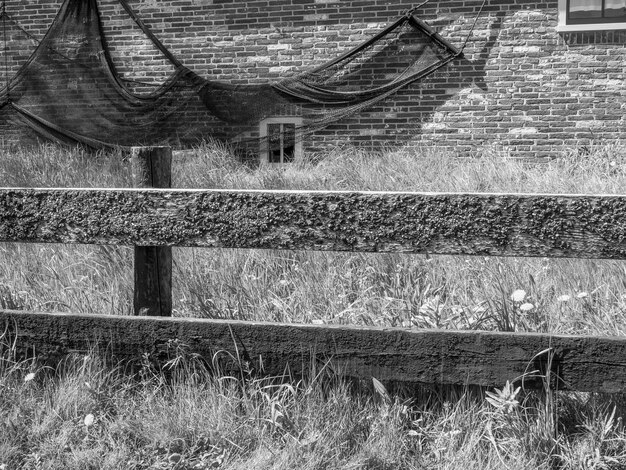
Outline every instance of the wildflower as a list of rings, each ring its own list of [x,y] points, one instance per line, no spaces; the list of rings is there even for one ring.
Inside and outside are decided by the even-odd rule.
[[[517,400],[517,396],[521,389],[521,387],[514,388],[511,382],[507,381],[505,385],[502,389],[495,389],[495,392],[486,392],[487,397],[486,398],[487,402],[488,402],[499,410],[508,413],[516,409],[519,404],[519,400]]]
[[[28,382],[32,381],[35,377],[36,374],[33,372],[31,372],[26,375],[24,379],[24,382]]]
[[[588,297],[588,293],[586,292],[579,292],[576,296],[577,298],[582,299]]]
[[[523,290],[519,289],[517,290],[516,290],[512,293],[511,298],[514,302],[522,302],[525,298],[527,293]]]
[[[560,296],[557,299],[558,302],[566,302],[570,300],[572,296],[565,294]]]
[[[84,425],[87,427],[89,427],[93,425],[95,421],[95,418],[93,414],[90,413],[86,415],[84,419]]]
[[[535,307],[534,306],[532,303],[527,303],[529,302],[523,304],[519,307],[522,312],[526,312],[531,310]]]
[[[179,463],[182,459],[182,455],[178,453],[172,453],[168,458],[169,463],[175,464]]]

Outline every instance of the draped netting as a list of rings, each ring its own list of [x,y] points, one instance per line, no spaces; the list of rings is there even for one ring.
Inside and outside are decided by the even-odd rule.
[[[78,143],[97,148],[117,146],[152,145],[190,145],[208,138],[244,142],[259,141],[258,123],[266,117],[300,114],[303,118],[296,135],[303,136],[376,104],[401,88],[423,78],[457,57],[462,53],[438,35],[426,24],[409,12],[353,50],[319,67],[273,83],[244,85],[208,80],[187,68],[168,51],[129,7],[125,0],[118,1],[174,67],[174,73],[163,83],[149,91],[135,92],[117,72],[107,45],[96,0],[65,0],[48,31],[28,60],[0,91],[0,118],[19,126],[26,126],[42,137],[65,143]]]

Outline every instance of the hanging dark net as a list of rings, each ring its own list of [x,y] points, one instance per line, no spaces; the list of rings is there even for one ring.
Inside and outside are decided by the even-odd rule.
[[[162,84],[138,91],[117,73],[105,40],[96,0],[66,0],[45,36],[24,64],[0,91],[0,121],[28,128],[41,137],[68,144],[78,143],[96,148],[120,146],[155,145],[189,146],[207,139],[215,139],[255,146],[263,137],[269,146],[285,145],[375,104],[401,88],[424,77],[458,56],[460,52],[431,30],[427,25],[410,14],[405,15],[363,44],[340,57],[317,68],[274,83],[259,85],[235,85],[224,82],[206,80],[182,65],[145,26],[123,0],[119,0],[124,9],[172,65],[175,72]],[[267,117],[301,115],[302,124],[268,124],[266,137],[259,135],[259,122]],[[3,11],[3,21],[10,19]]]

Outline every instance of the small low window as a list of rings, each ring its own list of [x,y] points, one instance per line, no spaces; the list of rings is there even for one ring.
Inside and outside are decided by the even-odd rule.
[[[301,158],[302,146],[300,134],[298,130],[302,123],[302,118],[297,118],[281,117],[279,118],[269,118],[262,121],[260,125],[261,149],[261,155],[262,161],[271,164],[285,164],[293,162]]]
[[[559,31],[586,31],[616,29],[626,29],[626,0],[559,0]]]

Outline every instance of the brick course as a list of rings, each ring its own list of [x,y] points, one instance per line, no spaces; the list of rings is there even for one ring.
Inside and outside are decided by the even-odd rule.
[[[626,30],[583,33],[557,33],[557,1],[489,0],[471,36],[467,36],[482,0],[434,1],[415,12],[457,47],[468,38],[464,56],[421,82],[410,86],[366,112],[341,121],[306,139],[307,148],[320,149],[341,141],[371,147],[396,144],[445,147],[463,154],[488,144],[521,155],[553,155],[565,147],[587,144],[592,141],[626,141]],[[358,44],[418,2],[407,0],[128,0],[132,8],[182,63],[206,78],[245,84],[275,80],[320,64]],[[99,1],[105,34],[119,72],[126,78],[157,83],[172,73],[172,68],[115,0]],[[8,0],[6,10],[33,38],[43,37],[61,2],[50,0]],[[13,74],[37,44],[13,24],[6,22],[8,67]]]

